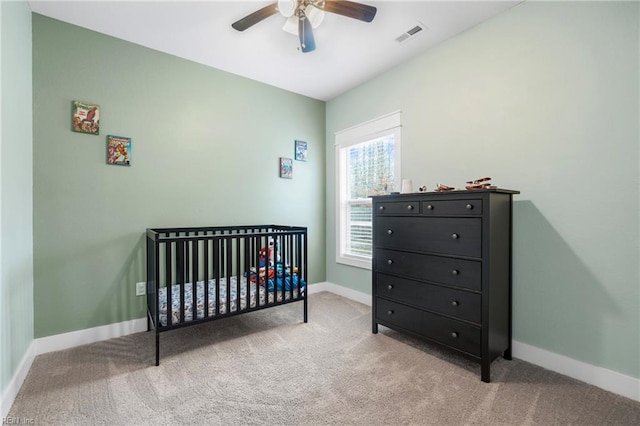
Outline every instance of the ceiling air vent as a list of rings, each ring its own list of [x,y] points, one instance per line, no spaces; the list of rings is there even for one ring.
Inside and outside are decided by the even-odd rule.
[[[422,23],[418,23],[418,24],[403,33],[395,39],[397,42],[401,43],[413,38],[427,30],[426,26]]]

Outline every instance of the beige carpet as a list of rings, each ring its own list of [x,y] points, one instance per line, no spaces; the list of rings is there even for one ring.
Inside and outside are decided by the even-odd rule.
[[[610,393],[516,359],[512,361],[498,360],[492,366],[492,384],[480,382],[479,365],[382,327],[379,334],[372,335],[370,307],[324,292],[309,296],[309,324],[302,323],[302,303],[297,303],[161,334],[161,365],[154,367],[154,334],[142,333],[44,355],[37,357],[9,414],[11,418],[34,419],[36,424],[71,425],[156,425],[315,424],[366,425],[426,424],[441,425],[640,425],[640,403]]]

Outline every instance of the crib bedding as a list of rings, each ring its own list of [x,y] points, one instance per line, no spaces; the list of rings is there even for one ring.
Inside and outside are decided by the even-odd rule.
[[[256,296],[259,295],[259,306],[276,301],[289,300],[291,294],[290,290],[293,286],[293,297],[297,299],[299,288],[301,296],[304,292],[305,284],[304,280],[299,280],[297,275],[282,277],[270,278],[266,287],[262,284],[257,286],[259,290],[256,293],[256,285],[255,280],[249,280],[249,308],[247,308],[247,280],[245,276],[240,277],[240,311],[256,307]],[[227,286],[227,278],[221,278],[219,311],[220,315],[238,310],[238,276],[231,276]],[[181,323],[180,316],[180,301],[181,285],[171,285],[171,324]],[[184,288],[184,323],[193,320],[193,283],[185,283]],[[205,314],[205,281],[197,281],[196,286],[196,310],[198,319],[204,318]],[[158,288],[159,311],[159,320],[162,326],[167,326],[167,287]],[[215,279],[210,279],[208,283],[208,316],[216,316],[217,283]],[[230,288],[229,309],[227,311],[227,288]]]

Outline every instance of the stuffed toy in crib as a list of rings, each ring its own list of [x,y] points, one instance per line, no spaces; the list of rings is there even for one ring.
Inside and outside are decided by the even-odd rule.
[[[268,268],[268,278],[275,278],[275,263],[274,261],[276,257],[275,250],[275,242],[273,238],[270,238],[267,247],[262,247],[259,252],[259,270],[258,275],[260,278],[260,284],[264,286],[264,279]],[[256,282],[256,267],[250,267],[250,279],[252,282]],[[280,261],[280,256],[278,252],[277,257],[279,263]]]
[[[264,286],[266,281],[268,281],[268,291],[274,291],[275,287],[279,291],[283,291],[283,279],[284,281],[284,290],[289,291],[291,287],[291,268],[287,265],[283,265],[280,255],[277,251],[274,239],[269,239],[268,246],[260,249],[259,254],[259,266],[257,274],[255,267],[250,268],[249,277],[250,281],[254,282],[258,281],[259,285]],[[296,275],[298,268],[294,266],[293,271],[293,288],[298,288],[298,276]]]
[[[270,238],[268,242],[268,247],[264,247],[260,249],[259,266],[264,268],[267,264],[267,258],[269,266],[273,267],[275,264],[275,260],[276,256],[279,263],[281,261],[279,253],[275,254],[275,242],[273,238]]]

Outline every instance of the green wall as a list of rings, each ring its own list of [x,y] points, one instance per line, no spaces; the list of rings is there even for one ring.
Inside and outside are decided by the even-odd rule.
[[[1,52],[1,104],[0,183],[0,397],[4,394],[33,340],[33,260],[32,207],[32,106],[31,12],[26,2],[0,2]],[[1,407],[0,412],[4,415],[9,407]]]
[[[308,226],[309,230],[309,282],[325,281],[325,102],[321,102],[35,14],[33,18],[34,164],[34,225],[35,335],[39,337],[145,317],[144,297],[135,297],[135,282],[146,279],[143,234],[147,227],[272,224]],[[71,103],[73,99],[101,105],[100,136],[71,132]],[[132,167],[106,165],[106,135],[132,137]],[[278,175],[279,157],[293,157],[296,138],[309,142],[309,162],[294,162],[294,179],[281,179]]]
[[[639,4],[635,2],[525,2],[327,103],[327,250],[327,280],[359,291],[370,292],[370,271],[335,264],[335,175],[333,132],[399,109],[403,112],[402,177],[413,179],[414,187],[425,184],[432,190],[437,182],[462,187],[465,181],[489,175],[499,187],[521,190],[514,205],[514,340],[640,379],[639,206]]]

